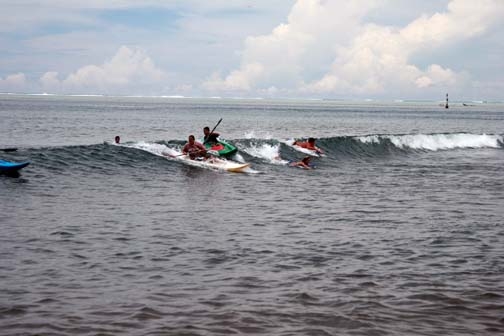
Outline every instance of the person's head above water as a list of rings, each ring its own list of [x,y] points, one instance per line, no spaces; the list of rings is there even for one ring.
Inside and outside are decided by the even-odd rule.
[[[119,136],[115,136],[115,143],[118,144],[120,143],[120,137]]]

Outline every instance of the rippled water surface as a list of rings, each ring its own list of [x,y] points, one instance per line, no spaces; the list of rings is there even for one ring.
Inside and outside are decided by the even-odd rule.
[[[504,113],[502,105],[454,106],[446,111],[434,103],[369,103],[130,98],[0,96],[0,148],[17,147],[15,152],[0,151],[1,160],[32,162],[17,176],[0,176],[0,335],[501,335],[504,331],[504,162],[503,139]],[[189,166],[158,154],[164,150],[179,150],[190,132],[198,135],[203,126],[212,126],[223,117],[217,131],[240,148],[236,160],[250,162],[252,169],[243,175]],[[287,162],[305,156],[288,145],[285,139],[315,136],[327,156],[313,159],[316,168],[308,171],[288,166]],[[125,143],[118,147],[107,142],[119,133]]]

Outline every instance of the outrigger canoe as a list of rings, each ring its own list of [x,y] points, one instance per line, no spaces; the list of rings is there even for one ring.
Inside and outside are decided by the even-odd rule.
[[[3,174],[9,174],[14,173],[25,167],[31,163],[29,161],[21,162],[12,162],[8,161],[0,160],[0,173]]]
[[[225,157],[227,158],[232,156],[233,155],[237,152],[237,148],[233,145],[222,140],[218,140],[218,142],[213,144],[207,143],[205,143],[205,146],[210,154],[220,157]]]

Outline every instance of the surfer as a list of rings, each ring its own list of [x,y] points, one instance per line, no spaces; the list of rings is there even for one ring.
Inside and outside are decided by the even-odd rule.
[[[294,167],[298,167],[306,169],[312,169],[312,168],[310,164],[311,158],[310,156],[305,156],[301,161],[295,162],[291,162],[290,161],[289,166]]]
[[[210,132],[210,128],[207,126],[203,128],[204,137],[203,142],[204,144],[208,143],[212,145],[219,143],[217,138],[218,138],[220,134],[215,132]]]
[[[310,137],[308,140],[309,141],[302,142],[298,141],[294,141],[293,145],[299,146],[299,147],[307,149],[312,150],[319,154],[322,154],[322,150],[315,145],[315,138]]]
[[[207,158],[207,152],[205,147],[200,143],[196,141],[194,135],[189,135],[188,139],[188,143],[183,147],[182,152],[183,154],[188,155],[189,155],[190,159],[194,160],[197,158],[201,157],[205,159]]]
[[[115,142],[116,144],[120,144],[120,136],[115,136]]]

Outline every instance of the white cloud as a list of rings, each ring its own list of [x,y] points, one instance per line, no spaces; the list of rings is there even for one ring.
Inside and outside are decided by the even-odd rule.
[[[301,89],[306,92],[317,93],[326,93],[337,92],[347,94],[381,94],[391,91],[403,90],[408,87],[410,90],[426,88],[439,85],[453,85],[457,83],[457,78],[461,80],[462,76],[449,69],[445,69],[436,64],[431,65],[424,71],[409,62],[411,55],[421,48],[422,44],[413,43],[403,36],[402,31],[386,27],[382,27],[370,24],[366,26],[359,35],[355,37],[352,44],[339,50],[329,72],[319,80],[309,83]]]
[[[215,73],[202,85],[206,90],[213,91],[223,90],[224,91],[238,91],[242,90],[247,91],[251,89],[255,79],[263,75],[264,67],[259,63],[250,63],[245,65],[245,67],[239,71],[234,71],[224,79],[220,78],[219,74]]]
[[[419,75],[414,82],[417,88],[428,88],[434,86],[439,86],[441,85],[445,87],[455,86],[458,83],[464,83],[466,74],[462,72],[458,74],[449,69],[443,69],[440,65],[434,64],[430,65],[426,71]]]
[[[144,86],[148,86],[161,83],[166,76],[164,72],[156,67],[152,60],[146,54],[142,49],[132,49],[125,46],[121,46],[113,58],[101,65],[89,65],[82,67],[75,72],[71,74],[65,79],[60,81],[57,72],[47,72],[41,77],[40,81],[44,89],[60,89],[66,92],[70,92],[74,91],[81,92],[108,93],[119,92],[126,88],[129,89],[134,85],[140,89]]]
[[[49,0],[38,3],[32,0],[6,0],[0,12],[0,49],[7,50],[0,58],[0,69],[25,72],[30,80],[48,71],[58,72],[60,81],[66,80],[68,73],[74,73],[82,65],[89,64],[101,67],[102,61],[114,54],[121,45],[135,45],[149,51],[149,55],[156,63],[156,67],[171,74],[162,86],[151,85],[150,94],[169,94],[183,83],[198,89],[203,78],[216,71],[229,71],[239,64],[239,56],[234,52],[241,47],[245,36],[269,31],[291,7],[295,0],[285,0],[280,4],[265,0],[254,1],[244,0],[229,1],[219,0],[209,2],[194,0],[149,0],[143,1],[125,0],[113,1],[93,0],[82,2],[55,0]],[[150,20],[150,12],[160,13]],[[130,91],[134,95],[137,87],[131,86]],[[39,88],[32,86],[36,92],[40,92]],[[6,76],[5,72],[0,72],[0,76]],[[138,7],[140,16],[135,15]]]
[[[249,90],[263,86],[269,86],[295,87],[305,78],[306,74],[321,71],[320,64],[328,64],[339,43],[346,43],[349,35],[354,34],[359,28],[358,22],[367,11],[362,8],[373,8],[377,2],[372,0],[361,0],[349,2],[342,6],[340,2],[336,1],[298,0],[292,9],[288,17],[288,22],[277,26],[269,35],[265,35],[247,38],[245,42],[245,48],[242,54],[242,64],[240,69],[232,71],[230,75],[223,78],[214,75],[204,84],[204,88],[221,89]],[[232,85],[238,82],[244,85]]]
[[[25,87],[26,83],[26,77],[24,73],[18,73],[9,75],[4,79],[0,78],[0,91],[5,92],[18,92],[22,91]]]
[[[478,1],[464,0],[453,0],[448,5],[448,11],[444,13],[437,13],[429,17],[424,15],[414,21],[401,31],[401,35],[409,42],[416,45],[422,45],[436,43],[452,43],[481,34],[498,20],[502,18],[504,7],[504,2],[497,0],[482,0]]]
[[[485,0],[477,2],[470,0],[452,0],[444,11],[418,17],[403,27],[386,26],[365,22],[366,16],[385,2],[371,1],[360,1],[344,2],[336,1],[298,0],[291,11],[287,23],[277,26],[270,34],[247,38],[240,68],[223,77],[215,75],[204,84],[204,88],[221,89],[253,90],[262,91],[271,86],[285,88],[302,94],[379,95],[407,90],[414,95],[420,91],[441,86],[446,87],[466,86],[470,76],[464,69],[454,70],[442,64],[418,65],[411,61],[417,53],[427,54],[429,50],[447,48],[462,41],[482,35],[504,17],[504,0]],[[262,71],[249,71],[252,65]]]
[[[130,94],[240,96],[267,96],[272,97],[295,96],[349,97],[358,96],[437,96],[440,90],[466,92],[472,95],[490,92],[495,96],[502,96],[500,73],[504,68],[501,37],[504,26],[504,0],[449,0],[435,1],[413,0],[406,2],[391,0],[285,0],[279,4],[266,0],[206,1],[190,0],[148,0],[140,2],[132,0],[91,0],[84,2],[49,0],[38,3],[32,0],[9,0],[4,2],[0,14],[0,48],[5,50],[0,59],[2,88],[28,92]],[[142,24],[142,20],[150,20],[151,16],[133,17],[136,8],[147,14],[154,9],[162,13],[151,26]],[[9,73],[25,73],[24,81],[7,79]],[[31,81],[39,77],[38,87]],[[38,11],[28,10],[36,6]]]
[[[47,72],[40,78],[40,82],[42,86],[42,87],[45,91],[54,92],[56,92],[60,90],[61,84],[58,78],[58,73],[56,72]]]

